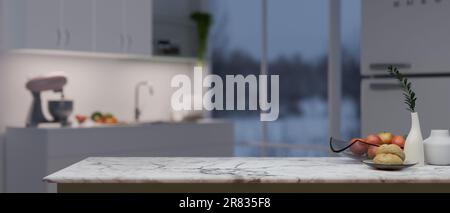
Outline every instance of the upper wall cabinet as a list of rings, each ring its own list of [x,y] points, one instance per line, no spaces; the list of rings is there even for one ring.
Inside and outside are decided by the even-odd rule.
[[[197,44],[195,23],[189,18],[192,12],[200,9],[202,0],[72,0],[0,0],[2,4],[0,15],[2,24],[1,37],[5,47],[11,49],[23,48],[28,49],[43,49],[125,54],[138,55],[154,55],[194,57]]]
[[[93,0],[3,0],[4,8],[2,8],[4,22],[2,27],[3,35],[6,39],[7,47],[12,48],[43,49],[86,51],[92,51],[93,39]]]
[[[93,0],[62,0],[62,23],[61,32],[63,36],[62,42],[63,48],[68,50],[85,51],[92,51],[93,49]]]
[[[92,34],[93,24],[93,0],[26,0],[26,17],[25,30],[26,39],[23,47],[35,49],[60,49],[82,51],[91,51],[93,40]]]
[[[126,3],[124,12],[126,39],[126,51],[131,53],[138,54],[145,54],[147,55],[152,54],[152,40],[153,36],[152,29],[152,2],[149,0],[125,0]]]
[[[364,75],[385,75],[388,65],[396,65],[400,70],[406,74],[439,74],[448,72],[450,69],[450,42],[448,42],[450,37],[450,1],[420,1],[404,0],[400,1],[386,0],[372,0],[362,1],[362,29],[361,70]]]
[[[23,47],[29,48],[44,49],[61,49],[63,41],[62,42],[63,33],[60,27],[61,23],[61,11],[60,13],[61,5],[61,0],[27,0],[25,5],[26,5],[25,13],[26,17],[26,25],[25,33],[26,37],[24,42]]]
[[[96,44],[95,50],[99,52],[125,53],[134,54],[141,54],[150,55],[152,51],[152,0],[95,0],[95,12],[96,16],[95,24]]]
[[[95,51],[99,52],[120,53],[124,53],[125,43],[126,39],[124,35],[123,25],[123,8],[124,0],[95,0],[95,12],[96,16],[95,21]]]

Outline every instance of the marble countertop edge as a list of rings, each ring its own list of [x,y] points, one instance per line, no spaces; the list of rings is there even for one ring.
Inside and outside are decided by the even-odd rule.
[[[349,183],[362,184],[370,183],[403,184],[415,183],[420,184],[450,184],[450,167],[438,166],[411,167],[400,171],[382,171],[373,169],[361,163],[351,159],[340,157],[304,158],[182,158],[146,157],[142,158],[110,157],[95,157],[86,159],[50,175],[44,178],[45,182],[62,184],[77,183],[118,183],[175,184],[197,184],[201,183],[212,184],[231,184],[235,183],[262,184],[345,184]]]

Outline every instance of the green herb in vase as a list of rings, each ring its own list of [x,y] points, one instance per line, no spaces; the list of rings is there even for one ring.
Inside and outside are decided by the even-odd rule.
[[[197,27],[198,44],[197,51],[197,61],[198,65],[202,66],[204,63],[205,56],[207,51],[207,45],[208,35],[211,23],[212,23],[212,19],[210,14],[203,12],[195,12],[191,14],[191,19],[196,23]]]
[[[403,91],[403,95],[405,99],[404,102],[408,106],[407,110],[411,112],[411,126],[410,131],[406,139],[406,142],[404,148],[405,158],[405,162],[412,163],[417,163],[418,166],[422,166],[425,164],[424,157],[423,136],[422,138],[420,123],[418,114],[416,111],[416,99],[417,101],[416,93],[412,89],[411,82],[395,67],[391,65],[388,68],[388,72],[399,81],[401,87]]]
[[[403,91],[403,94],[405,99],[404,103],[407,104],[408,108],[407,109],[411,112],[415,112],[416,102],[417,98],[415,93],[412,89],[411,86],[411,82],[395,67],[391,65],[391,66],[388,67],[388,72],[400,82],[400,85]]]

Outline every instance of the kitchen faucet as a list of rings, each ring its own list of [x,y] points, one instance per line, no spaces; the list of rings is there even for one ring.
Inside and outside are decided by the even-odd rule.
[[[150,95],[153,95],[153,86],[148,83],[150,82],[144,81],[140,82],[138,82],[135,87],[135,105],[134,114],[135,122],[139,122],[140,114],[141,116],[141,111],[139,108],[139,95],[140,87],[143,86],[147,86],[149,90]]]

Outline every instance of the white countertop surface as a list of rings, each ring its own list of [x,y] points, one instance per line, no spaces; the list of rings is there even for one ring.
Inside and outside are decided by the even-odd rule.
[[[45,181],[55,183],[450,183],[450,167],[442,166],[428,166],[420,167],[416,166],[399,171],[385,171],[375,170],[357,161],[343,157],[337,158],[164,158],[156,157],[138,158],[116,157],[93,157],[84,160],[48,176],[44,178]]]

